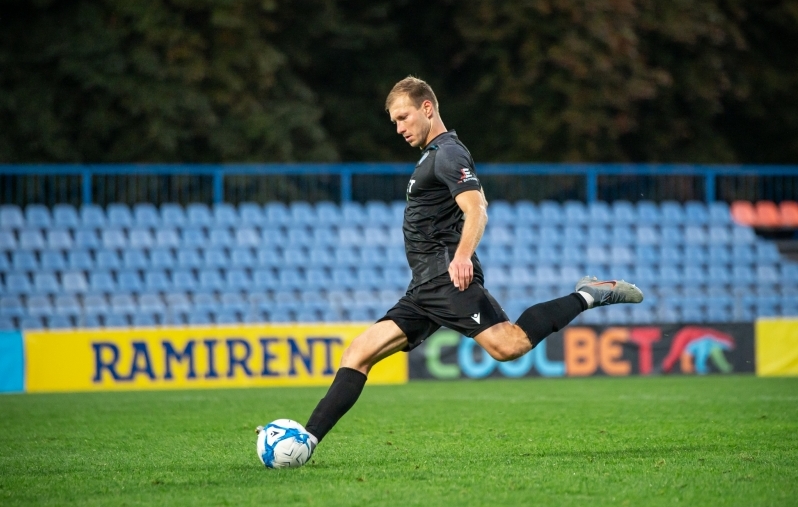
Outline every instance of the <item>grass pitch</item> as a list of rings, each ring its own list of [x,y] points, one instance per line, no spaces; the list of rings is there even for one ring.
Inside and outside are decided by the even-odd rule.
[[[494,380],[474,382],[416,382],[403,386],[367,386],[358,404],[324,440],[308,466],[293,470],[264,470],[255,455],[255,426],[283,416],[304,422],[326,388],[304,388],[0,396],[0,505],[578,505],[795,505],[798,500],[798,379],[762,379],[751,376]]]

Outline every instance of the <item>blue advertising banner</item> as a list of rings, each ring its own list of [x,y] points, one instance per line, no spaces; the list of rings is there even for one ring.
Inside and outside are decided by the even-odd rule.
[[[21,332],[15,331],[0,331],[0,393],[7,393],[22,392],[24,389],[24,355],[23,338]]]

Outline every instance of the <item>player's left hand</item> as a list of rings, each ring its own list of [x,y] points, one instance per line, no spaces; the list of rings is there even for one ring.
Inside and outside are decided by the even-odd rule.
[[[451,280],[460,291],[465,291],[473,280],[473,264],[470,258],[466,257],[458,257],[456,254],[449,266],[448,271]]]

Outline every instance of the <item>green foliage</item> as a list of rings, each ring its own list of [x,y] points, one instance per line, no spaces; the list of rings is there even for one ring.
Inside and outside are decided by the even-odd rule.
[[[321,443],[309,464],[299,469],[265,470],[256,458],[254,426],[285,416],[303,421],[326,390],[322,388],[298,388],[0,396],[0,503],[4,505],[392,505],[403,506],[458,505],[792,505],[798,493],[798,410],[795,379],[763,379],[750,376],[717,376],[711,377],[544,379],[437,382],[415,382],[402,386],[367,386],[358,404]]]
[[[476,0],[469,2],[404,0],[363,2],[323,0],[269,1],[154,0],[149,2],[9,1],[0,23],[0,161],[170,162],[387,161],[412,159],[412,154],[393,130],[383,110],[383,99],[394,82],[411,73],[429,81],[438,93],[446,126],[456,128],[479,161],[621,161],[787,163],[798,162],[798,10],[790,0],[694,2],[686,0]]]

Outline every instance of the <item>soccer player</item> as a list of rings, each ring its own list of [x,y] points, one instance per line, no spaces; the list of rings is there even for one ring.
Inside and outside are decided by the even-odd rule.
[[[409,77],[398,82],[387,96],[385,107],[398,132],[410,146],[421,149],[421,155],[407,185],[407,201],[403,226],[406,254],[412,273],[412,279],[405,295],[378,321],[356,338],[344,352],[340,367],[326,395],[318,404],[306,425],[314,448],[358,399],[366,382],[369,370],[382,359],[400,351],[409,352],[443,325],[472,338],[497,361],[510,361],[526,354],[548,335],[561,329],[582,312],[590,308],[618,303],[639,303],[644,299],[640,289],[624,281],[599,281],[595,278],[585,277],[578,281],[572,294],[527,308],[515,323],[510,322],[502,308],[483,285],[482,268],[475,252],[488,222],[487,203],[471,155],[454,130],[447,131],[439,113],[437,99],[431,87],[420,79]]]

